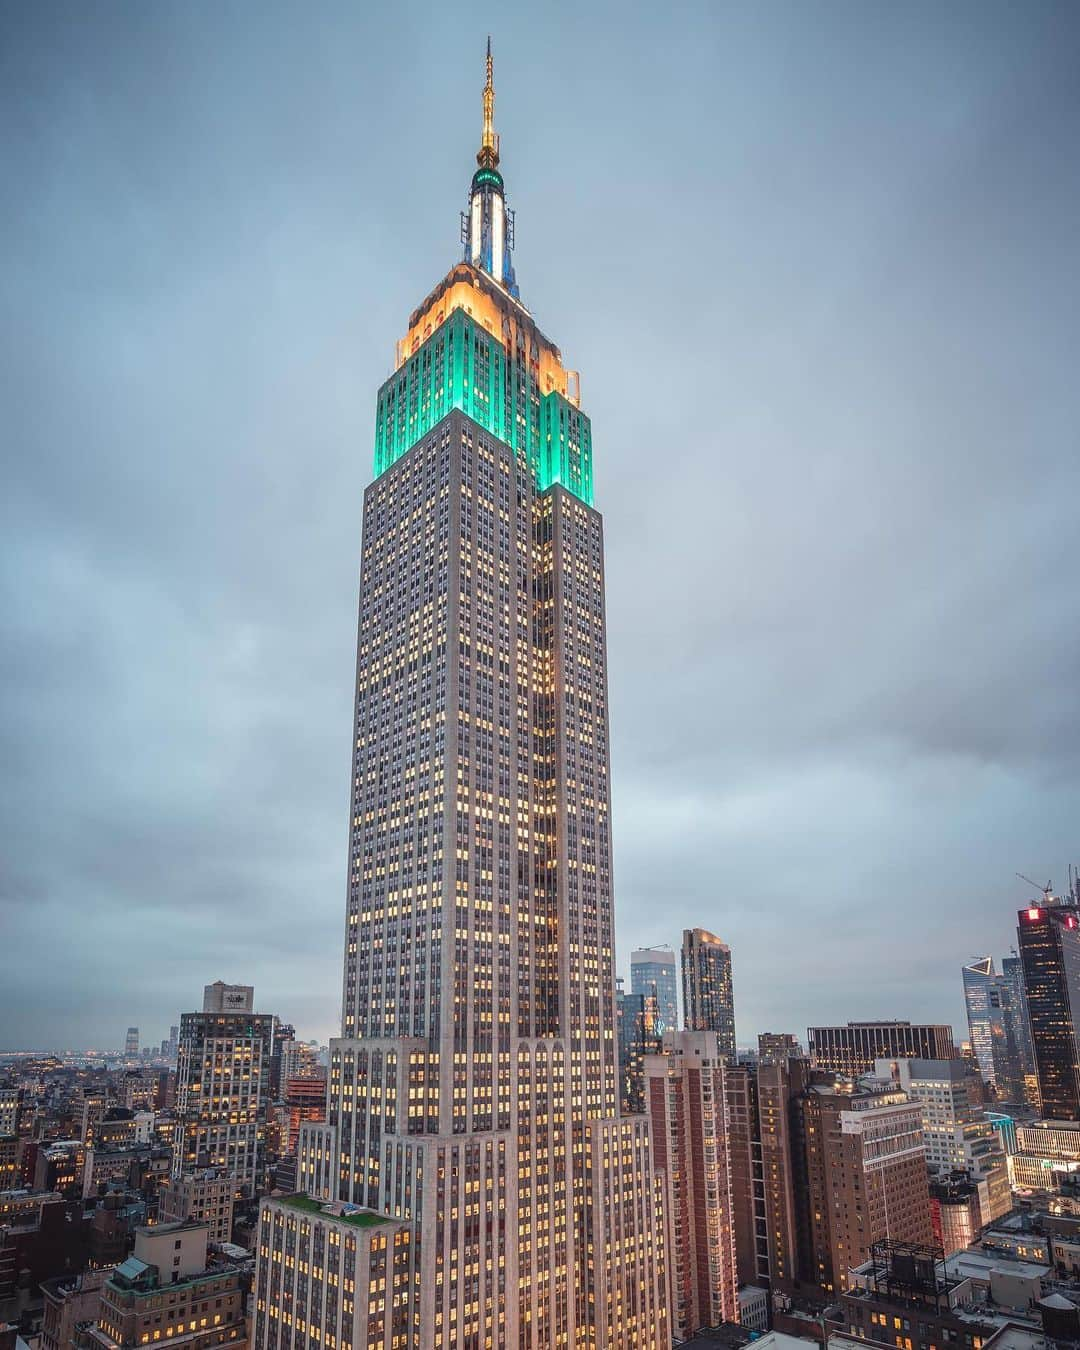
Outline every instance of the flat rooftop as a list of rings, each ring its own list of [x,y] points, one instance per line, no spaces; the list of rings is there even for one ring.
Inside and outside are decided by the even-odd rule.
[[[272,1203],[280,1203],[297,1210],[348,1223],[361,1228],[374,1226],[385,1223],[395,1222],[392,1216],[338,1202],[316,1200],[302,1193],[297,1193],[292,1195],[267,1197]]]

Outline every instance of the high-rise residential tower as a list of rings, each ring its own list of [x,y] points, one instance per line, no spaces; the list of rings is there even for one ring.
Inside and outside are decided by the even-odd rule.
[[[684,1012],[687,1029],[717,1032],[722,1051],[732,1061],[736,1054],[731,952],[729,946],[703,928],[684,930],[681,956]]]
[[[1080,922],[1075,906],[1060,904],[1034,904],[1018,912],[1018,942],[1042,1112],[1049,1120],[1080,1121]]]
[[[631,992],[652,1000],[655,1013],[654,1030],[658,1036],[678,1029],[678,1010],[676,960],[674,952],[669,947],[653,947],[631,951]]]
[[[654,1159],[667,1184],[667,1208],[671,1241],[668,1257],[671,1297],[672,1335],[681,1342],[700,1329],[738,1320],[736,1221],[729,1138],[730,1109],[726,1081],[727,1055],[714,1031],[684,1031],[665,1034],[663,1053],[645,1057],[647,1107],[652,1122]]]
[[[574,374],[519,299],[511,261],[513,237],[493,122],[494,90],[489,49],[482,138],[463,223],[464,257],[415,309],[376,403],[375,479],[365,491],[360,584],[342,1031],[331,1045],[327,1123],[301,1127],[299,1175],[318,1189],[314,1210],[271,1200],[262,1205],[254,1347],[278,1348],[300,1322],[311,1336],[359,1346],[524,1350],[553,1346],[666,1348],[669,1344],[662,1183],[653,1175],[647,1119],[618,1115],[603,536],[593,499],[591,432]],[[295,1277],[286,1244],[297,1241],[300,1262],[317,1248],[385,1262],[371,1317],[367,1293],[306,1276],[287,1307],[278,1291]]]

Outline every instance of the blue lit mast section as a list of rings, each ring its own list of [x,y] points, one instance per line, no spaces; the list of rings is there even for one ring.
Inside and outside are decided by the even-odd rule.
[[[465,261],[486,272],[515,297],[519,296],[512,260],[514,237],[514,216],[506,207],[503,178],[499,170],[499,140],[493,125],[494,111],[493,62],[490,37],[487,42],[486,81],[483,92],[483,125],[481,147],[477,154],[478,168],[472,179],[468,211],[462,214],[462,240],[465,250]]]

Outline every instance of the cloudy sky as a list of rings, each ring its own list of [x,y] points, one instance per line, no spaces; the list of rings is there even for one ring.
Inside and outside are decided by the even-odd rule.
[[[1007,952],[1024,873],[1061,884],[1080,851],[1080,597],[1076,544],[1080,489],[1080,12],[1074,4],[781,2],[517,7],[133,3],[6,4],[0,70],[3,488],[0,492],[1,1047],[118,1045],[129,1021],[157,1040],[214,978],[255,983],[258,1004],[325,1038],[338,1019],[360,504],[370,476],[374,399],[410,310],[458,257],[458,226],[478,138],[484,35],[494,25],[497,109],[523,298],[581,376],[607,533],[619,967],[635,945],[679,941],[683,925],[706,925],[733,945],[739,1037],[864,1016],[962,1020],[959,967],[975,954]]]

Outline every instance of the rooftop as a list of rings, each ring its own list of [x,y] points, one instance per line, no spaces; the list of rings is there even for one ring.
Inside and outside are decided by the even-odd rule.
[[[341,1202],[331,1202],[316,1200],[301,1192],[290,1195],[270,1197],[273,1201],[304,1212],[315,1214],[349,1223],[358,1227],[369,1227],[393,1221],[391,1216],[368,1210]]]
[[[988,1279],[991,1273],[998,1271],[1025,1278],[1038,1279],[1046,1278],[1051,1269],[1047,1264],[1027,1262],[1022,1260],[1003,1260],[1001,1253],[977,1251],[969,1248],[955,1252],[945,1258],[945,1266],[948,1276],[953,1279]]]

